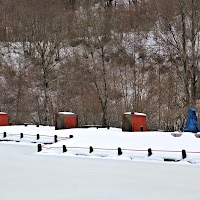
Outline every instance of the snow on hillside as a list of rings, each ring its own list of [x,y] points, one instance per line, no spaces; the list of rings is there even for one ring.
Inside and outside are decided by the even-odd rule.
[[[59,137],[66,137],[56,143],[42,146],[42,150],[41,154],[72,156],[78,155],[79,156],[102,157],[118,159],[137,160],[163,161],[166,159],[182,160],[182,150],[186,150],[187,157],[183,160],[192,163],[200,164],[200,138],[196,138],[193,133],[185,133],[180,137],[173,137],[170,132],[122,132],[122,130],[117,128],[112,128],[108,129],[104,128],[96,129],[98,128],[82,128],[57,130],[53,127],[47,127],[43,126],[37,127],[33,125],[26,126],[8,126],[0,127],[0,133],[7,132],[9,138],[9,134],[16,134],[14,139],[20,140],[18,135],[23,132],[24,138],[20,141],[27,142],[32,142],[29,136],[39,134],[44,137],[57,135]],[[119,146],[122,150],[122,155],[118,156],[118,150]],[[148,157],[148,149],[152,148],[152,155]],[[63,154],[63,145],[67,147],[67,152]],[[91,145],[93,149],[93,153],[89,152]],[[69,135],[73,135],[73,138],[69,139]],[[3,134],[0,134],[0,139],[2,139]]]

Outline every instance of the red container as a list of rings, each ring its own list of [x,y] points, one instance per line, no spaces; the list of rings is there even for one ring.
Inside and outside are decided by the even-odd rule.
[[[133,132],[136,131],[146,131],[146,115],[142,113],[136,113],[138,112],[130,113],[132,112],[127,112],[123,114],[123,125],[122,130],[125,131]]]
[[[8,118],[8,114],[3,112],[0,112],[0,126],[8,126],[9,124]]]
[[[77,115],[73,114],[75,113],[67,112],[58,112],[60,113],[56,113],[55,116],[55,130],[63,129],[76,128],[78,125],[78,120]]]

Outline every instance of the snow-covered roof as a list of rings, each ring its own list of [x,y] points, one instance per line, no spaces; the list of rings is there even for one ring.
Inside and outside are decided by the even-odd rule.
[[[74,113],[70,112],[58,112],[58,114],[70,115],[74,115]]]
[[[124,114],[130,114],[131,115],[133,113],[129,112],[125,112]]]
[[[134,112],[134,115],[146,116],[146,114],[142,113]]]
[[[123,114],[133,115],[131,114],[141,116],[145,116],[147,115],[143,113],[133,112],[135,113],[130,112],[126,112]]]
[[[6,114],[8,113],[3,112],[0,112],[0,114]]]

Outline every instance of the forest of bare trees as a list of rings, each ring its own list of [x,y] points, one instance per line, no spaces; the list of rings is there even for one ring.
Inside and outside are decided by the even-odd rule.
[[[79,125],[88,124],[100,124],[121,127],[122,115],[125,111],[138,112],[143,112],[147,114],[147,129],[152,130],[162,129],[167,130],[177,130],[183,128],[188,108],[196,108],[199,112],[200,98],[200,82],[199,78],[200,68],[200,2],[196,0],[137,0],[132,1],[72,0],[43,0],[39,1],[33,0],[0,0],[0,93],[0,110],[9,113],[10,122],[17,124],[29,122],[47,125],[54,125],[54,113],[61,111],[71,111],[79,115]]]

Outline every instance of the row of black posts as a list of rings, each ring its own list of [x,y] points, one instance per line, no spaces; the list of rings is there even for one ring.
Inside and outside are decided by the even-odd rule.
[[[182,150],[182,159],[184,159],[188,156],[187,155],[185,150]],[[118,156],[122,155],[123,153],[122,154],[122,149],[120,147],[116,150],[118,150]],[[148,151],[148,156],[150,157],[153,153],[152,154],[152,149],[150,148],[146,151]],[[41,144],[38,144],[38,152],[42,151],[42,149]],[[89,149],[89,153],[92,153],[94,150],[92,146],[90,146]],[[65,145],[63,145],[63,153],[67,152],[67,149]]]
[[[41,152],[42,150],[42,145],[40,144],[38,144],[38,152]],[[57,143],[57,135],[54,135],[54,142]],[[70,140],[72,137],[73,139],[73,135],[69,135]],[[68,150],[64,151],[63,149],[63,152],[66,152]],[[65,150],[66,148],[66,146],[64,145],[62,146],[65,146]],[[64,150],[64,147],[63,148]]]
[[[57,135],[54,135],[54,143],[57,143],[58,141],[58,140],[57,137],[58,139]],[[7,133],[5,132],[3,132],[3,138],[6,138],[7,137]],[[38,140],[40,139],[40,135],[38,133],[36,136],[37,141]],[[22,133],[20,133],[20,138],[21,140],[24,136],[24,134]],[[73,138],[73,135],[69,135],[69,138]]]
[[[7,137],[7,133],[5,131],[3,134],[3,138],[6,138]],[[54,141],[56,144],[57,140],[57,135],[54,135]],[[38,133],[36,136],[37,141],[38,140],[40,139],[40,135]],[[22,133],[20,133],[20,138],[21,140],[24,136],[24,134]]]

